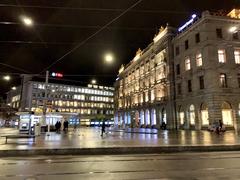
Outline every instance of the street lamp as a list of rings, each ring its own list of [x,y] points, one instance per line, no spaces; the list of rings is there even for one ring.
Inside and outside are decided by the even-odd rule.
[[[32,26],[33,24],[33,20],[31,18],[24,16],[22,16],[21,19],[24,25],[28,26]]]
[[[96,84],[96,80],[94,79],[92,79],[91,82],[91,84]]]
[[[113,58],[112,54],[106,54],[105,57],[105,62],[108,63],[112,63],[113,62]]]
[[[3,80],[8,81],[10,81],[11,77],[8,75],[4,76],[3,75]]]
[[[16,90],[16,87],[15,86],[10,89],[15,90]]]

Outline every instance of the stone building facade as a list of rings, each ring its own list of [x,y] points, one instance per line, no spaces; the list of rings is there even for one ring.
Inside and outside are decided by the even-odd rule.
[[[172,28],[168,26],[158,34],[148,48],[139,54],[125,67],[121,67],[118,78],[115,85],[116,91],[115,98],[116,102],[115,121],[121,126],[132,125],[132,127],[142,127],[158,126],[164,121],[167,125],[167,129],[205,129],[210,125],[221,120],[226,127],[237,129],[240,127],[239,123],[240,119],[240,42],[239,38],[240,22],[240,15],[239,10],[234,10],[227,14],[213,14],[207,11],[203,12],[201,16],[193,15],[190,20],[176,31]],[[162,60],[164,67],[161,72],[162,65],[157,62]],[[160,76],[162,79],[156,79]],[[144,82],[142,86],[140,82]]]
[[[168,126],[172,128],[175,126],[174,121],[175,117],[174,110],[171,108],[174,106],[173,102],[174,98],[173,71],[173,47],[171,42],[173,38],[175,30],[174,28],[168,26],[165,28],[161,28],[159,33],[153,40],[153,41],[144,51],[138,50],[135,57],[126,67],[122,66],[120,70],[118,79],[115,85],[116,93],[115,99],[117,110],[115,114],[115,123],[124,127],[126,126],[137,127],[160,127],[160,125],[163,121],[168,124]]]
[[[175,51],[174,61],[175,65],[176,98],[177,116],[178,127],[183,128],[203,129],[216,121],[222,120],[225,126],[237,128],[239,120],[240,86],[240,44],[238,30],[240,21],[238,18],[213,14],[212,14],[207,11],[202,13],[202,17],[196,20],[197,21],[184,31],[179,33],[173,40]]]

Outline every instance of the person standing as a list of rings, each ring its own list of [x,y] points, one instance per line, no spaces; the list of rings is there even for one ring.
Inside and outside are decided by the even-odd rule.
[[[223,131],[223,124],[222,120],[219,120],[219,132]]]
[[[63,126],[64,124],[64,130],[63,128],[64,132],[66,132],[68,131],[68,122],[69,121],[65,120]]]
[[[101,135],[102,137],[104,132],[105,134],[105,121],[103,121],[102,126],[101,133]]]

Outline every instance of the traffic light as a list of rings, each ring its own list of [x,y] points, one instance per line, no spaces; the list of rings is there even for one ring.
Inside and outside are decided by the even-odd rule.
[[[63,74],[61,73],[52,72],[51,75],[53,77],[57,77],[62,78],[63,76]]]

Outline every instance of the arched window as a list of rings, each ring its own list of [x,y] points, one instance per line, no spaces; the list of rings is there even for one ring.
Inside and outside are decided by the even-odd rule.
[[[140,120],[141,118],[140,123],[141,125],[145,124],[145,121],[144,112],[145,111],[141,110],[140,115]]]
[[[151,123],[152,125],[156,125],[156,111],[157,110],[153,109],[151,111],[151,118],[152,122]]]
[[[148,108],[145,112],[145,121],[146,125],[149,125],[150,123],[150,116]]]
[[[240,104],[239,102],[238,113],[240,117]]]
[[[139,112],[137,110],[135,113],[135,122],[137,126],[141,124],[140,123]]]
[[[189,117],[190,123],[191,125],[195,125],[195,110],[194,105],[190,105],[189,110]]]
[[[166,110],[163,108],[162,111],[161,115],[162,113],[162,122],[165,122],[167,124]]]
[[[202,125],[209,125],[208,109],[207,105],[205,103],[204,102],[201,106],[201,110],[200,108],[201,111],[201,115]]]
[[[232,126],[233,125],[232,110],[231,105],[229,103],[225,102],[223,102],[221,107],[222,109],[222,118],[223,124]]]
[[[179,117],[179,121],[180,125],[184,125],[184,112],[181,106],[179,108],[179,113],[178,111],[179,115],[178,113]]]

